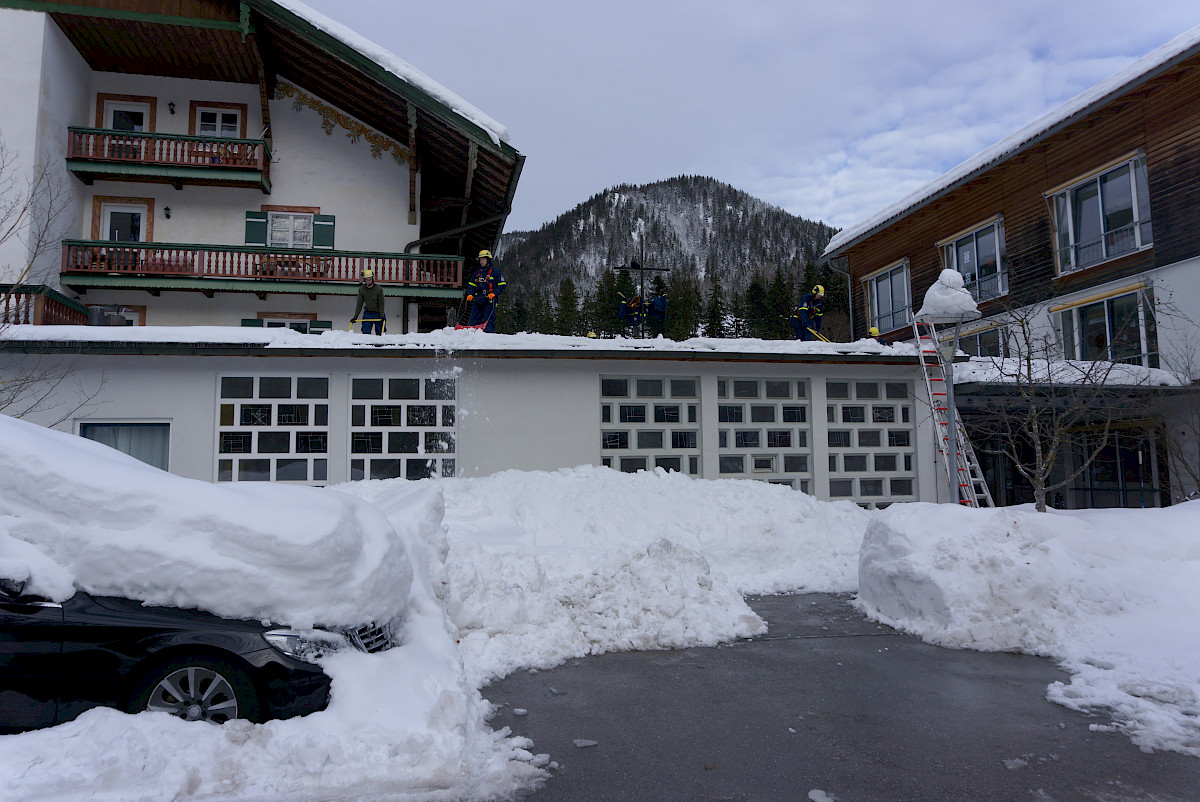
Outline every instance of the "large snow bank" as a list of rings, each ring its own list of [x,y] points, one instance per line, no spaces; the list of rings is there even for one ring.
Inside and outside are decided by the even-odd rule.
[[[1054,683],[1048,698],[1075,709],[1109,712],[1119,728],[1145,748],[1174,750],[1200,756],[1200,638],[1195,637],[1195,622],[1200,619],[1200,543],[1197,524],[1200,502],[1161,509],[1035,513],[1026,508],[979,510],[927,504],[896,505],[876,515],[866,530],[859,563],[859,603],[871,617],[946,647],[1026,652],[1053,657],[1074,674],[1069,684]]]
[[[1131,364],[1075,360],[1058,360],[988,357],[972,357],[969,361],[956,363],[954,367],[955,383],[1039,383],[1065,385],[1107,385],[1144,387],[1179,386],[1183,384],[1180,378],[1170,371]]]
[[[1,798],[6,800],[91,799],[118,802],[187,798],[227,800],[369,798],[444,800],[503,798],[536,784],[548,759],[530,754],[531,742],[487,727],[489,706],[468,678],[431,576],[441,576],[445,542],[441,486],[431,483],[399,485],[381,508],[333,490],[265,485],[216,485],[173,477],[99,444],[0,416],[0,575],[31,582],[31,589],[60,599],[71,595],[73,583],[93,592],[118,594],[155,603],[198,607],[240,618],[267,618],[301,627],[315,621],[337,625],[394,619],[403,645],[379,654],[348,652],[330,656],[322,665],[332,679],[329,709],[305,717],[256,725],[240,720],[220,727],[190,724],[161,713],[126,714],[98,708],[54,729],[0,737]]]
[[[615,650],[669,648],[706,644],[764,632],[764,623],[745,605],[741,594],[798,590],[845,591],[855,589],[858,546],[871,514],[849,502],[826,503],[792,490],[759,482],[731,480],[700,481],[678,473],[626,474],[604,468],[586,466],[552,472],[505,472],[489,477],[445,482],[449,545],[445,575],[447,613],[458,628],[471,678],[480,684],[520,667],[550,667],[569,658]],[[340,488],[381,504],[398,481],[343,484]]]
[[[0,436],[6,468],[0,472],[0,571],[11,578],[31,580],[30,590],[60,601],[72,596],[75,585],[94,594],[127,596],[152,604],[204,609],[223,616],[268,620],[298,627],[345,626],[388,621],[402,611],[413,573],[401,539],[387,519],[371,506],[348,496],[274,484],[211,484],[167,474],[104,445],[0,415]],[[409,524],[405,536],[421,537],[418,525]]]

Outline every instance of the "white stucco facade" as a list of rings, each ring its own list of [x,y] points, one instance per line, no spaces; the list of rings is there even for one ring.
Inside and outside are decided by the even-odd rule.
[[[439,356],[432,352],[370,349],[278,351],[194,343],[188,346],[149,346],[123,355],[121,344],[88,348],[81,354],[38,358],[69,361],[73,376],[28,420],[97,439],[141,428],[155,431],[166,451],[165,468],[181,476],[208,481],[272,480],[321,485],[361,478],[479,477],[504,470],[553,470],[589,463],[629,471],[663,468],[702,478],[756,479],[784,484],[819,497],[877,506],[899,501],[943,501],[947,495],[917,361],[864,356],[839,361],[788,358],[708,359],[595,355],[582,358],[554,352],[531,354],[488,352]],[[72,408],[94,392],[83,408]]]

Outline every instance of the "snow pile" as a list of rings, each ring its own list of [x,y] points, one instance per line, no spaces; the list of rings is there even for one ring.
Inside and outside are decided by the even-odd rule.
[[[95,594],[127,596],[153,604],[205,609],[220,615],[269,620],[298,627],[347,626],[389,621],[402,610],[412,573],[401,539],[388,521],[372,507],[342,495],[313,493],[307,489],[269,484],[214,484],[181,478],[158,470],[106,446],[0,416],[0,435],[7,464],[21,468],[0,473],[0,560],[11,579],[32,579],[31,591],[61,601],[73,595],[73,584]],[[404,535],[420,537],[418,526],[410,525]]]
[[[875,515],[862,542],[859,573],[859,604],[871,617],[943,646],[994,651],[1017,651],[1053,657],[1074,675],[1070,683],[1051,685],[1048,698],[1075,709],[1107,712],[1115,718],[1114,726],[1145,748],[1174,750],[1200,756],[1200,640],[1194,636],[1194,622],[1200,619],[1200,538],[1196,534],[1200,504],[1194,502],[1164,509],[1032,513],[1026,508],[977,510],[926,504],[896,505]]]
[[[915,316],[915,320],[939,324],[945,322],[963,321],[978,318],[980,314],[976,303],[969,291],[965,289],[965,283],[961,274],[951,269],[944,269],[926,292],[922,306]]]
[[[90,591],[302,626],[317,622],[340,626],[396,618],[403,646],[380,654],[344,653],[328,657],[323,666],[333,679],[329,709],[306,717],[257,725],[195,726],[161,713],[130,715],[100,708],[50,730],[0,737],[0,767],[6,800],[76,799],[84,787],[91,799],[127,802],[192,797],[236,800],[270,798],[311,799],[386,794],[424,800],[507,796],[538,782],[548,759],[530,754],[531,742],[486,727],[489,706],[468,678],[431,576],[442,575],[444,502],[439,485],[428,483],[394,487],[388,503],[405,511],[388,519],[386,510],[333,490],[267,485],[212,485],[169,475],[93,442],[0,416],[0,499],[0,576],[30,582],[29,590],[62,599],[72,594],[72,582]]]
[[[851,502],[825,503],[785,488],[758,482],[733,480],[699,481],[678,473],[625,474],[610,469],[587,466],[553,472],[505,472],[489,477],[445,482],[449,546],[446,564],[446,607],[458,629],[471,677],[482,683],[521,667],[553,667],[568,658],[614,650],[671,648],[714,643],[765,632],[765,625],[744,603],[741,594],[798,590],[847,591],[855,588],[859,542],[871,515]],[[340,488],[381,504],[403,480],[344,484]]]

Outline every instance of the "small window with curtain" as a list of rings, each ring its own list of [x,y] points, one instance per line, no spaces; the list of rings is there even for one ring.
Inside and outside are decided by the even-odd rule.
[[[164,471],[168,469],[169,453],[170,427],[169,423],[81,423],[79,433],[83,437],[106,445]]]

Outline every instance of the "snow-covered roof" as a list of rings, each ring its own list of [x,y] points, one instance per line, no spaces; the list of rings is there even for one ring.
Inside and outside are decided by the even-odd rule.
[[[915,192],[857,224],[844,229],[831,239],[820,258],[825,260],[878,230],[888,223],[975,177],[997,163],[1050,135],[1084,115],[1139,86],[1200,50],[1200,26],[1197,26],[1054,110],[1030,123],[1007,138],[967,160]]]
[[[418,69],[379,45],[296,0],[269,0],[270,3],[295,15],[314,27],[350,47],[388,72],[415,87],[487,132],[496,144],[509,141],[509,132],[505,127],[465,100]]]
[[[915,358],[917,349],[911,344],[882,345],[870,338],[848,343],[805,342],[793,340],[765,340],[754,338],[694,338],[678,342],[660,337],[651,339],[599,338],[522,333],[512,335],[487,333],[469,329],[442,329],[427,333],[371,335],[344,331],[327,331],[322,334],[305,334],[284,328],[260,328],[221,326],[161,326],[113,327],[64,325],[58,326],[13,325],[0,330],[0,340],[27,342],[151,343],[200,346],[227,345],[260,346],[269,349],[359,349],[432,350],[439,353],[470,352],[540,352],[581,353],[612,352],[677,354],[684,359],[700,354],[728,354],[731,359],[742,354],[787,356],[794,355],[819,357],[865,355]]]

